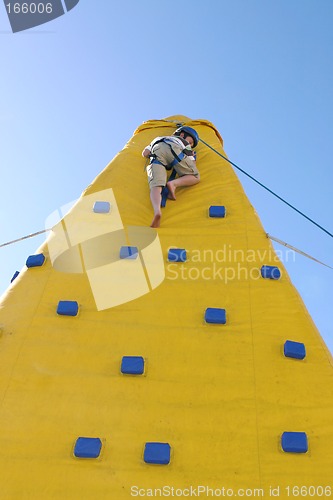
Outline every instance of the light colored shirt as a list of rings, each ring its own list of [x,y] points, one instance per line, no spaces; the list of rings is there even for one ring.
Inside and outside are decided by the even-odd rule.
[[[153,152],[154,145],[159,141],[163,140],[162,139],[166,142],[172,146],[172,145],[176,146],[176,149],[180,148],[181,152],[185,149],[192,152],[192,155],[188,155],[186,158],[189,160],[195,161],[195,156],[194,152],[189,144],[185,146],[182,140],[179,138],[175,136],[160,136],[162,137],[157,137],[148,145],[143,149],[148,151]],[[179,150],[178,152],[176,151],[179,155]]]

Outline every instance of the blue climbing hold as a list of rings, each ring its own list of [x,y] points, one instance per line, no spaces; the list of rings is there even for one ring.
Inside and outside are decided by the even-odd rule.
[[[57,309],[57,315],[73,316],[77,316],[79,307],[77,302],[75,301],[59,301]]]
[[[136,259],[138,256],[138,248],[134,246],[122,246],[120,249],[120,259]]]
[[[168,250],[168,261],[171,262],[186,262],[187,258],[186,249],[174,248]]]
[[[171,448],[168,443],[150,442],[145,443],[144,456],[144,462],[150,464],[155,464],[166,465],[170,463]]]
[[[45,257],[44,254],[36,254],[38,255],[33,255],[29,256],[26,262],[26,266],[29,268],[42,266],[43,265],[45,261]]]
[[[96,213],[109,213],[110,211],[110,203],[106,201],[97,201],[94,203],[93,210]]]
[[[307,436],[305,432],[283,432],[281,439],[281,444],[283,451],[291,453],[306,453],[308,450],[308,443]]]
[[[20,274],[19,271],[15,271],[14,275],[12,276],[14,277],[12,277],[10,282],[12,283],[18,276]]]
[[[142,375],[144,372],[144,358],[140,356],[123,356],[121,366],[121,373],[125,374],[138,375]]]
[[[74,456],[78,458],[86,458],[95,459],[99,457],[101,450],[102,446],[102,442],[100,438],[95,438],[79,437],[76,442],[74,450]]]
[[[207,308],[205,312],[205,319],[206,323],[219,324],[226,324],[226,311],[225,309],[215,308]]]
[[[306,351],[305,346],[303,343],[287,340],[284,345],[284,355],[287,357],[298,359],[304,359],[306,355]]]
[[[226,211],[225,206],[210,206],[209,209],[209,217],[214,218],[224,218],[226,215]]]
[[[281,273],[278,267],[274,266],[269,266],[265,265],[261,267],[261,275],[263,278],[276,280],[280,278],[281,277]]]

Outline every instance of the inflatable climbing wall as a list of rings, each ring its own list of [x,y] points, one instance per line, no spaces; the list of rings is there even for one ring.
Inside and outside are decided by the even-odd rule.
[[[147,121],[139,127],[123,149],[70,208],[51,214],[46,225],[53,228],[45,244],[32,255],[2,298],[0,312],[0,444],[1,499],[119,499],[150,496],[185,496],[328,497],[333,486],[333,360],[272,246],[231,165],[201,142],[197,148],[197,162],[202,182],[192,187],[177,190],[177,201],[167,200],[159,230],[150,228],[152,214],[142,149],[156,136],[171,135],[180,122],[195,128],[203,140],[224,155],[222,139],[212,123],[176,115],[165,120]]]

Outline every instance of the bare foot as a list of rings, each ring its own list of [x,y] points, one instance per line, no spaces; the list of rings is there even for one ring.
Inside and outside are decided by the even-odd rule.
[[[168,199],[175,200],[176,200],[175,192],[175,188],[172,183],[173,182],[168,182],[167,185],[169,191],[168,198]]]
[[[160,227],[161,213],[156,213],[158,214],[155,214],[152,222],[150,226],[151,227],[156,228]]]

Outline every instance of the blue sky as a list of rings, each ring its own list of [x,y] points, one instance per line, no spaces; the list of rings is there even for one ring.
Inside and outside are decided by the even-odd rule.
[[[332,0],[196,0],[186,3],[146,0],[122,2],[80,0],[79,4],[67,14],[43,26],[15,34],[11,32],[4,5],[0,4],[0,54],[2,67],[0,85],[0,134],[1,194],[0,213],[1,243],[44,228],[45,220],[50,213],[77,197],[124,145],[138,125],[147,120],[180,114],[212,121],[220,131],[229,158],[329,230],[333,231],[331,146],[333,130],[333,5]],[[267,232],[333,266],[333,240],[241,174],[237,173]],[[300,256],[286,264],[288,272],[329,348],[333,353],[333,328],[331,319],[333,271]],[[26,258],[43,242],[43,236],[0,249],[0,293],[6,289],[14,272],[24,266]]]

